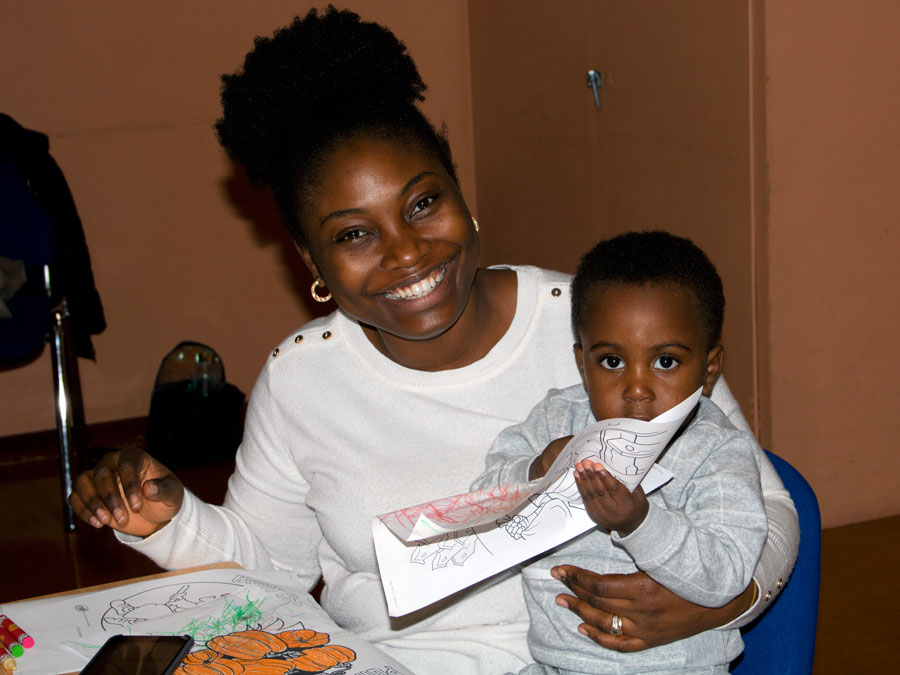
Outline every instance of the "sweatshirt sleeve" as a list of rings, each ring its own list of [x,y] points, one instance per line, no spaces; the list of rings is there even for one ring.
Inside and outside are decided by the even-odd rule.
[[[501,432],[492,444],[485,461],[486,465],[484,472],[473,481],[471,489],[476,490],[498,485],[527,482],[531,464],[543,450],[550,441],[547,425],[547,409],[545,400],[532,409],[525,421],[508,427]]]
[[[763,499],[768,522],[768,534],[753,577],[758,589],[757,600],[746,612],[720,629],[738,628],[748,624],[765,611],[768,605],[775,599],[790,576],[798,554],[800,534],[797,512],[788,492],[784,487],[775,469],[764,453],[760,453],[760,471]],[[752,432],[724,378],[718,380],[710,397],[726,415],[734,426],[749,433]]]
[[[757,598],[753,605],[737,618],[719,629],[724,630],[741,627],[750,623],[765,611],[781,591],[790,576],[798,554],[800,534],[798,515],[790,495],[783,485],[773,465],[765,455],[761,452],[760,471],[762,491],[768,526],[767,538],[753,576],[758,588]]]
[[[312,588],[320,575],[316,551],[322,536],[315,514],[305,503],[309,485],[297,468],[297,461],[291,456],[279,409],[269,392],[267,374],[264,369],[254,388],[249,404],[243,439],[236,458],[236,469],[231,477],[223,506],[207,505],[187,490],[181,510],[172,521],[159,531],[143,539],[118,534],[120,539],[164,568],[173,569],[224,561],[234,561],[249,569],[290,569],[299,573]]]
[[[723,442],[716,441],[715,447],[690,477],[682,477],[688,484],[682,509],[668,509],[653,501],[644,522],[626,538],[613,533],[613,539],[631,554],[639,568],[684,599],[709,608],[722,606],[744,591],[750,582],[766,536],[767,528],[759,481],[758,452],[752,437],[730,430]]]

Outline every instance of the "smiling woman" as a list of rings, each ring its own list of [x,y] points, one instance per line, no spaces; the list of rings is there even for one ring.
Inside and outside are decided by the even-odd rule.
[[[258,38],[241,71],[223,78],[223,116],[216,127],[222,144],[256,184],[271,187],[302,260],[315,277],[313,296],[335,301],[336,311],[301,327],[272,350],[251,394],[243,440],[223,507],[207,505],[186,490],[171,471],[143,452],[128,450],[106,456],[95,470],[81,474],[69,502],[84,521],[117,530],[121,539],[169,569],[232,559],[249,568],[291,568],[312,587],[323,577],[322,605],[338,623],[377,644],[419,675],[516,671],[531,660],[526,643],[528,620],[519,579],[511,573],[397,621],[388,617],[372,541],[371,522],[375,515],[467,490],[497,433],[522,419],[547,390],[575,385],[580,379],[571,351],[569,276],[531,267],[480,267],[478,230],[460,191],[447,142],[416,107],[426,88],[404,46],[384,27],[361,21],[354,12],[314,10],[268,38]],[[591,638],[613,649],[633,650],[674,640],[729,622],[747,609],[755,586],[721,609],[709,609],[685,602],[642,574],[605,576],[568,566],[572,596],[564,596],[573,630],[580,615]],[[756,583],[777,594],[776,579],[787,576],[793,560],[790,505],[774,472],[762,475],[774,540]],[[739,424],[747,424],[722,381],[712,395]],[[627,622],[628,634],[608,632],[614,613]]]
[[[514,310],[514,285],[510,271],[478,269],[479,244],[472,219],[456,182],[435,156],[414,145],[357,135],[346,140],[323,165],[316,183],[329,188],[310,191],[301,211],[305,243],[298,243],[299,253],[315,278],[321,278],[340,307],[357,319],[371,342],[384,354],[400,364],[422,370],[443,370],[467,364],[483,356],[507,330]],[[494,283],[506,276],[511,283]]]

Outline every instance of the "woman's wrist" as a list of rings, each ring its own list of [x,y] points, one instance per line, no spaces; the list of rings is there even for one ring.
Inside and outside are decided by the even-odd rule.
[[[755,605],[759,597],[759,587],[755,579],[751,579],[752,594],[752,598],[749,604],[745,609],[745,612],[751,608]]]
[[[727,616],[723,617],[725,620],[720,623],[719,628],[725,627],[743,615],[755,605],[759,597],[759,587],[755,579],[752,579],[746,590],[724,607],[730,610]]]

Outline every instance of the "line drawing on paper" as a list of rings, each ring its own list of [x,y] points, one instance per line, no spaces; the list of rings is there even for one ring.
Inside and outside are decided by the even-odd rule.
[[[568,473],[546,491],[529,497],[528,504],[516,514],[506,516],[496,522],[498,528],[505,530],[513,540],[522,540],[533,535],[540,528],[556,526],[560,521],[572,517],[572,509],[584,509],[572,473]]]
[[[445,568],[452,564],[458,567],[462,566],[475,555],[478,548],[486,550],[487,554],[492,555],[491,551],[479,538],[474,528],[467,528],[463,534],[459,532],[449,533],[433,538],[421,541],[413,550],[410,557],[410,563],[424,566],[430,558],[431,562],[431,569],[436,570]]]
[[[598,433],[587,437],[577,449],[573,446],[569,451],[570,456],[566,463],[570,469],[545,491],[528,497],[528,504],[517,513],[504,516],[496,521],[498,527],[505,530],[512,539],[521,540],[534,535],[541,529],[559,527],[564,520],[572,517],[573,509],[585,510],[571,467],[578,461],[589,459],[600,462],[614,475],[630,476],[643,475],[654,462],[659,451],[661,432],[642,433],[612,428],[606,428]]]
[[[490,522],[492,516],[506,513],[521,501],[528,488],[528,484],[509,484],[444,498],[423,504],[398,510],[380,517],[390,530],[410,532],[414,529],[420,517],[424,517],[438,526],[449,530],[462,524],[480,520]]]
[[[599,460],[604,466],[614,474],[620,474],[624,476],[633,476],[644,475],[656,460],[660,450],[660,441],[657,437],[663,436],[665,432],[642,433],[612,428],[603,429],[596,437],[588,439],[588,444],[600,444],[600,449],[596,453]]]
[[[217,582],[193,582],[195,583],[165,585],[145,590],[133,595],[111,600],[108,608],[101,617],[101,627],[106,631],[119,631],[124,627],[131,627],[144,622],[168,616],[230,595],[242,587],[237,584]]]

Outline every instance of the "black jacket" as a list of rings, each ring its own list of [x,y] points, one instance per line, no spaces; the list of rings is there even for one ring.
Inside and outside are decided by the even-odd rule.
[[[102,304],[95,284],[83,228],[72,196],[62,172],[49,152],[49,140],[45,134],[24,128],[8,115],[0,113],[0,156],[15,166],[22,181],[28,188],[39,207],[52,223],[54,247],[51,269],[52,302],[54,306],[66,297],[70,312],[75,351],[78,356],[93,359],[95,354],[91,336],[102,332],[106,326]],[[28,224],[9,211],[6,204],[0,204],[0,221],[4,230],[0,242],[11,237],[28,236]]]

